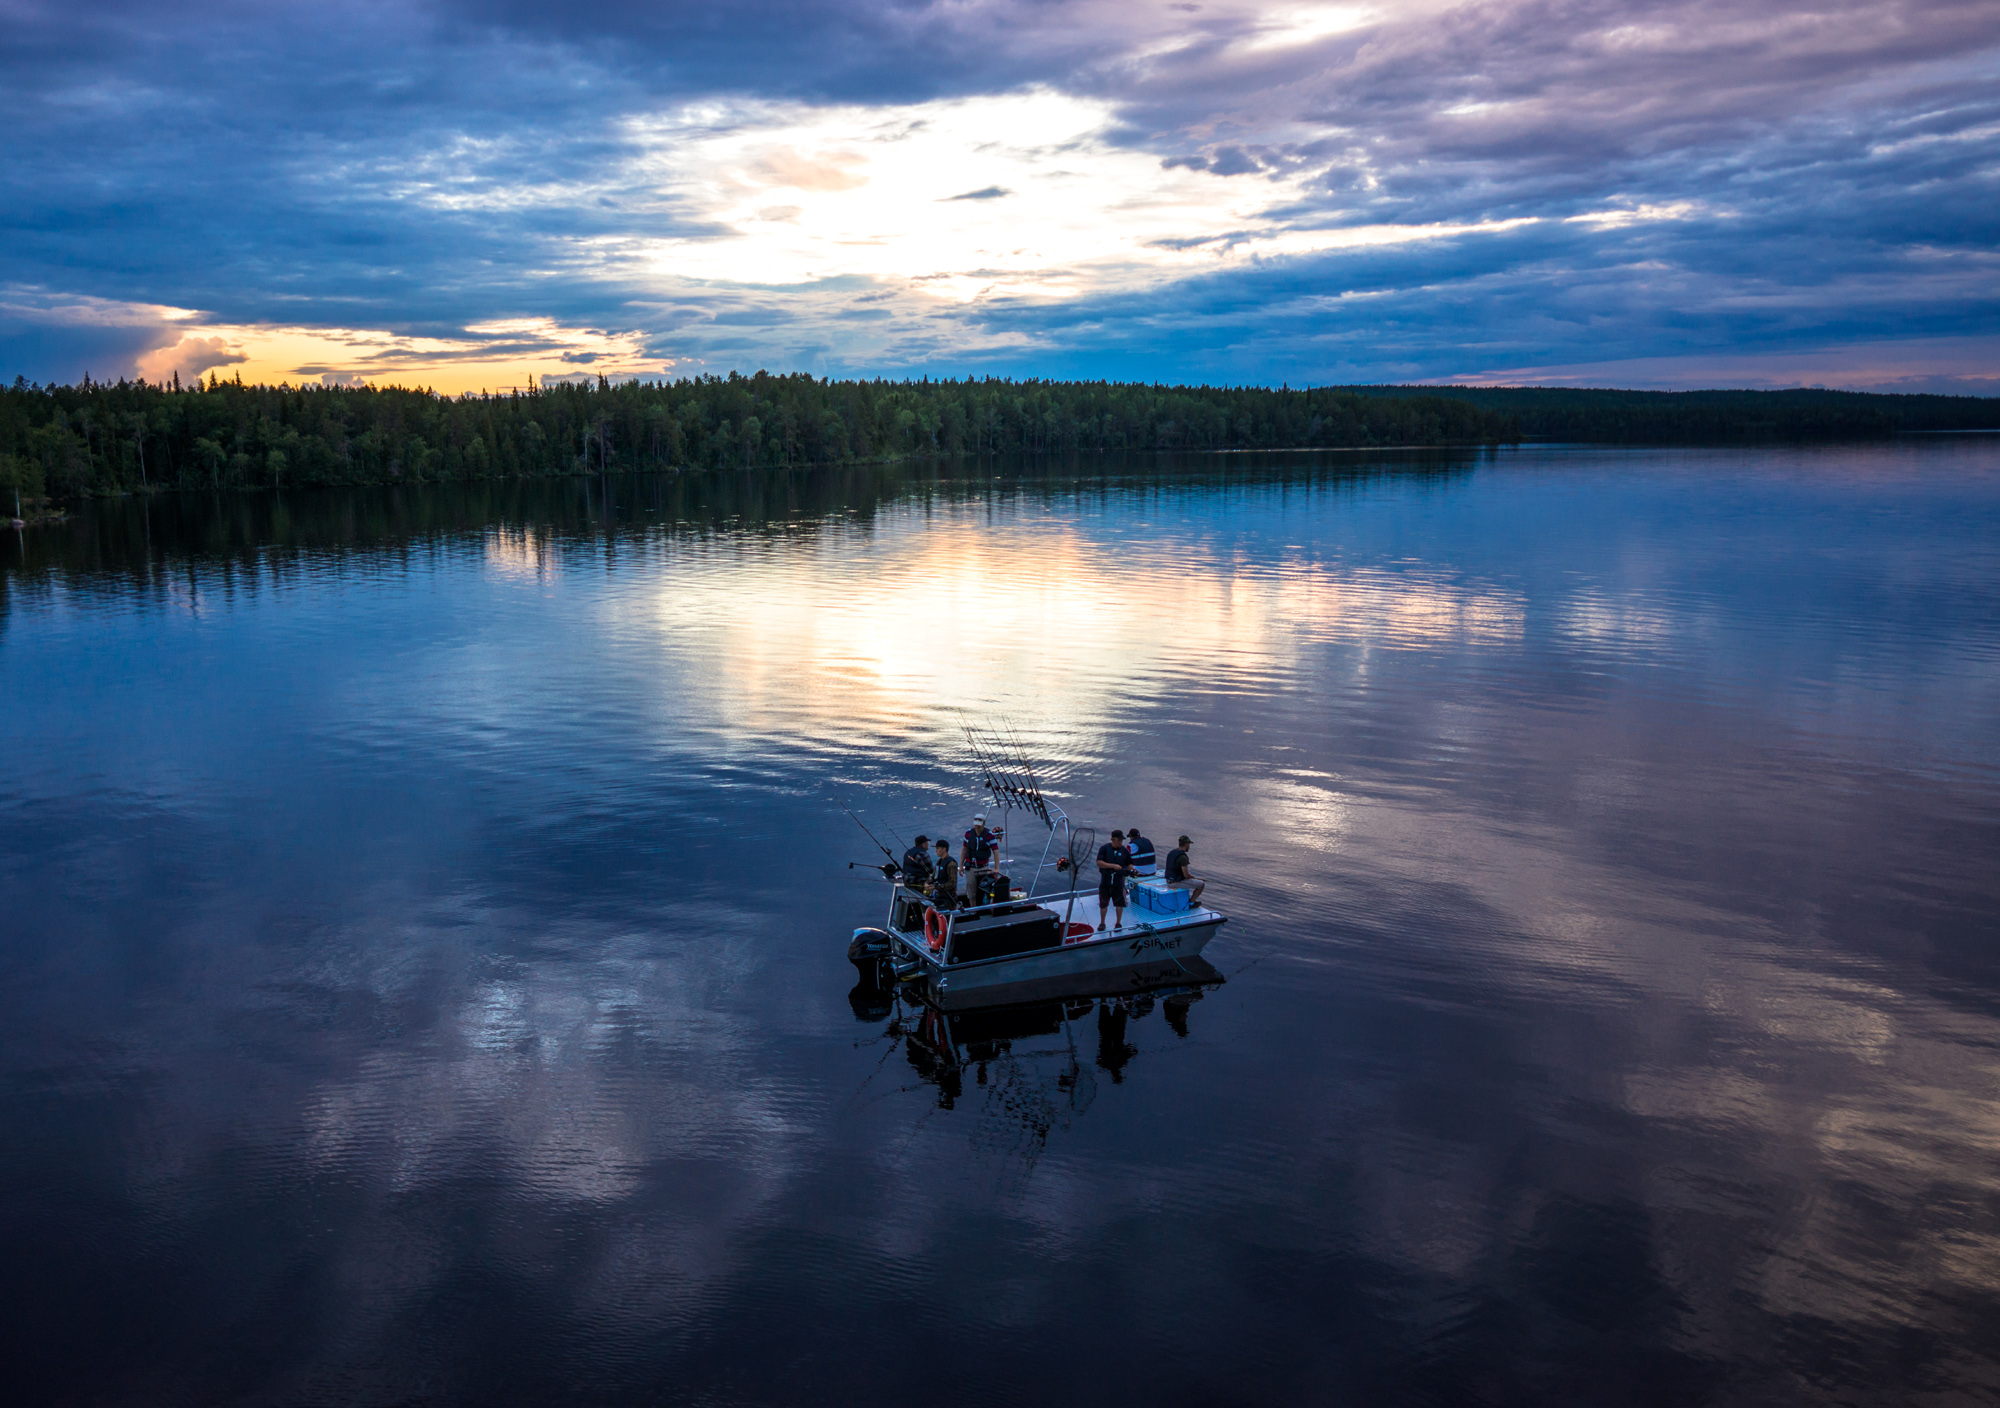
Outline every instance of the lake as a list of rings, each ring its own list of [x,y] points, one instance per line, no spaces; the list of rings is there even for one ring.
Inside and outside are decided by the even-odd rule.
[[[1409,452],[896,467],[116,501],[0,541],[1,1200],[11,1391],[32,1403],[801,1402],[1994,1403],[2000,1383],[2000,443],[1971,438],[1793,449]],[[878,853],[842,801],[889,845],[963,830],[977,806],[965,724],[1010,728],[1064,807],[1100,828],[1186,834],[1226,925],[1205,954],[1228,981],[1169,1000],[1073,1001],[947,1072],[916,1045],[922,1013],[856,993],[847,937],[885,912]],[[1032,858],[1045,833],[1013,812],[1010,845]]]

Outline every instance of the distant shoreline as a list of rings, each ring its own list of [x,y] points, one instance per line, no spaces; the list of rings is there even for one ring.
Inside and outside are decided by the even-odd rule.
[[[1033,458],[1102,453],[1383,453],[1525,444],[1722,445],[1876,439],[1906,434],[2000,433],[2000,398],[1798,390],[1658,392],[1586,388],[1472,388],[1447,386],[1243,387],[1007,380],[842,381],[765,374],[560,386],[496,395],[441,396],[425,390],[247,385],[215,379],[186,388],[135,382],[0,387],[0,490],[19,493],[24,508],[129,493],[475,482],[601,473],[773,469],[1009,455]]]

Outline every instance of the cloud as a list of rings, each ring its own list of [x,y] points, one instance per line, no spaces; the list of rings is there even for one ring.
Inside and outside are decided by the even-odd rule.
[[[1207,164],[1207,169],[1217,176],[1228,176],[1251,173],[1262,169],[1262,163],[1239,146],[1225,145],[1217,150],[1214,156]]]
[[[88,10],[20,0],[0,17],[0,116],[15,136],[0,181],[0,259],[43,304],[0,307],[0,372],[69,377],[149,366],[189,337],[216,338],[263,366],[236,328],[290,329],[335,344],[357,336],[407,374],[467,356],[480,375],[553,373],[588,348],[556,335],[508,353],[482,327],[499,320],[620,331],[619,368],[1004,369],[1322,379],[1717,357],[1959,338],[2000,318],[1992,251],[2000,247],[2000,41],[1987,3],[1500,0],[1460,5],[1135,7],[1107,0],[977,0],[940,4],[754,2],[728,23],[692,3],[364,7],[331,24],[319,11],[108,3]],[[373,375],[372,364],[311,352],[282,365]],[[51,314],[92,300],[131,311],[122,322]]]
[[[2000,334],[1957,338],[1922,338],[1795,351],[1710,352],[1701,355],[1584,362],[1570,365],[1499,368],[1487,373],[1455,376],[1446,380],[1469,385],[1609,385],[1649,389],[1692,389],[1724,384],[1754,388],[1817,387],[1860,391],[2000,396]]]
[[[246,362],[248,355],[230,346],[225,338],[218,336],[202,337],[188,336],[169,347],[152,350],[137,359],[136,368],[140,376],[153,381],[163,381],[176,374],[196,379],[213,368]]]
[[[765,156],[751,168],[754,175],[766,184],[810,192],[838,192],[856,189],[867,184],[868,176],[855,168],[866,166],[866,159],[857,153],[836,151],[807,156],[788,148],[779,148]]]

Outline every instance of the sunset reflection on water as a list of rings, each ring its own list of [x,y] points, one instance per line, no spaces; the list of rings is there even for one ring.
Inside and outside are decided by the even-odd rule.
[[[1032,731],[1084,728],[1112,702],[1138,707],[1192,686],[1213,693],[1267,689],[1313,646],[1333,644],[1369,651],[1493,646],[1520,639],[1526,606],[1504,589],[1299,555],[1276,561],[1238,561],[1194,526],[1136,539],[1115,512],[1085,523],[1045,513],[992,530],[990,505],[956,503],[856,527],[831,523],[807,539],[664,546],[652,591],[609,604],[612,630],[651,630],[717,728],[761,734],[794,729],[818,736],[906,737],[953,710],[1004,718]]]
[[[715,1398],[861,1397],[878,1385],[854,1351],[887,1322],[916,1326],[909,1365],[948,1398],[1067,1399],[1115,1352],[1119,1395],[1170,1399],[1199,1383],[1271,1400],[1379,1385],[1386,1401],[1973,1399],[2000,1386],[1987,1324],[2000,1297],[2000,998],[1992,840],[2000,833],[1999,461],[1991,448],[1524,453],[1448,463],[1173,465],[1154,472],[863,470],[330,496],[272,513],[115,505],[22,553],[6,579],[0,717],[17,755],[0,793],[0,853],[14,902],[1,1050],[14,1269],[74,1263],[14,1346],[35,1384],[68,1374],[110,1400],[109,1340],[212,1400],[214,1355],[242,1363],[263,1398],[641,1396],[666,1383]],[[887,842],[960,830],[974,805],[964,724],[1010,727],[1079,819],[1189,834],[1227,925],[1207,953],[1229,981],[1180,1008],[1082,1002],[944,1076],[912,1047],[913,1015],[852,1002],[845,941],[886,899],[844,800]]]

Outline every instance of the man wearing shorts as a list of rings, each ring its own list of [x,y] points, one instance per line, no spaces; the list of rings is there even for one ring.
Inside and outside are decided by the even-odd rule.
[[[1166,864],[1166,879],[1170,888],[1187,891],[1190,909],[1197,907],[1206,883],[1193,877],[1190,868],[1191,837],[1181,835],[1176,848],[1168,853]]]
[[[1123,845],[1124,835],[1123,830],[1114,830],[1108,843],[1100,847],[1097,858],[1100,875],[1099,897],[1100,917],[1098,932],[1105,931],[1104,917],[1115,906],[1116,911],[1116,928],[1123,928],[1126,903],[1125,877],[1132,873],[1130,852]]]

